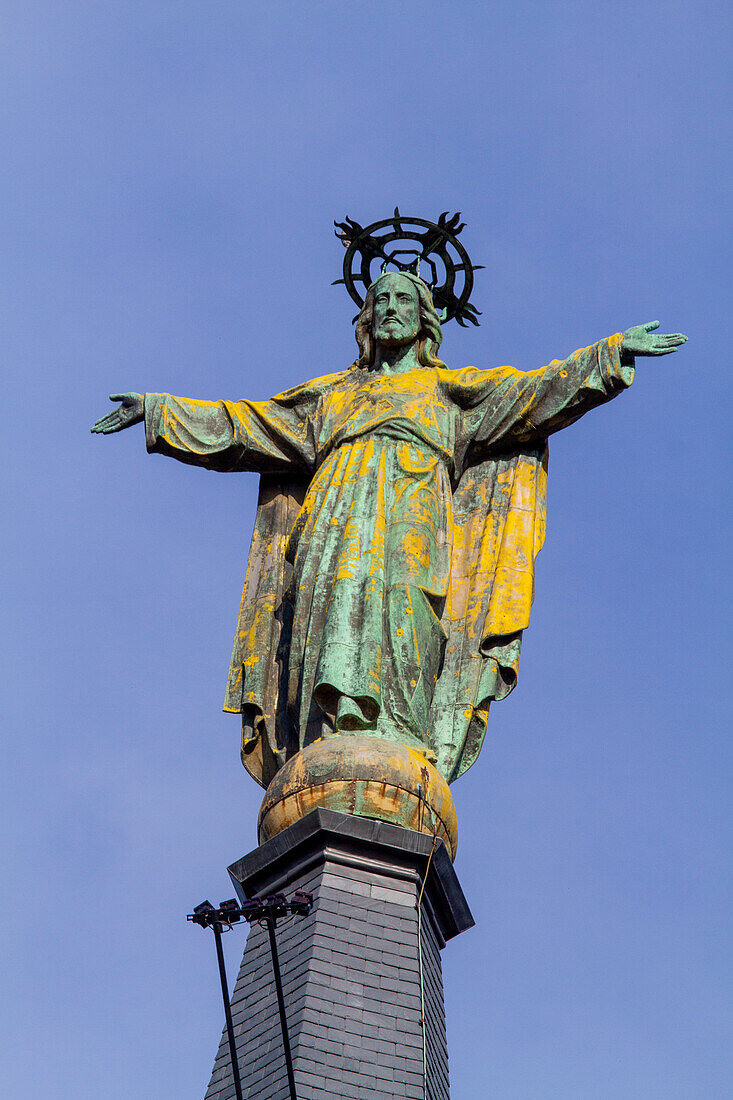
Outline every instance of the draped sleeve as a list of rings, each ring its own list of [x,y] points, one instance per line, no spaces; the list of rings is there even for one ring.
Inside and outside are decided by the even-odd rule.
[[[145,394],[145,429],[147,451],[166,454],[186,463],[220,471],[251,471],[263,473],[282,473],[295,470],[310,471],[315,466],[321,388],[313,384],[307,384],[265,401],[209,401],[189,399],[156,393]]]
[[[634,374],[633,364],[621,360],[622,333],[617,334],[576,352],[564,360],[554,360],[538,370],[522,372],[508,366],[486,371],[469,368],[459,372],[454,383],[457,401],[463,408],[462,424],[464,444],[475,461],[490,453],[504,453],[523,447],[539,446],[549,435],[570,425],[588,411],[610,400],[631,384]]]
[[[450,392],[459,411],[456,462],[460,475],[454,494],[454,524],[451,575],[443,622],[447,637],[443,666],[431,707],[431,740],[439,769],[451,783],[476,760],[485,735],[490,703],[506,697],[516,684],[523,630],[528,626],[534,591],[534,562],[544,540],[548,435],[574,422],[587,411],[613,398],[633,381],[633,366],[620,361],[621,333],[527,374],[508,367],[482,372],[470,367],[451,375]]]

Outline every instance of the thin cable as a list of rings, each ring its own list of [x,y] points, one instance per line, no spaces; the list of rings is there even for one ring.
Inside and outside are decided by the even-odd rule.
[[[423,1100],[427,1100],[427,1051],[426,1032],[424,986],[422,944],[422,918],[420,905],[418,908],[418,946],[419,966],[420,988],[421,1012],[422,1047],[423,1059]]]
[[[286,1013],[275,931],[276,921],[275,916],[270,916],[266,923],[270,943],[278,1006],[281,1025],[284,1053],[291,1100],[297,1100],[296,1088]]]
[[[225,1016],[232,1072],[235,1090],[236,1100],[243,1100],[242,1090],[237,1051],[230,1002],[221,937],[222,933],[222,924],[215,921],[212,926],[214,932],[219,972],[225,1012]]]
[[[421,1020],[423,1056],[423,1100],[427,1100],[427,1044],[425,1010],[424,981],[422,940],[422,900],[431,863],[438,839],[437,824],[435,824],[432,844],[417,903],[418,921],[418,953],[420,986]]]

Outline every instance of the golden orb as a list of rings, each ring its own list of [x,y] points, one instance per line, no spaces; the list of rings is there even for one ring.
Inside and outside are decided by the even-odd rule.
[[[390,740],[353,734],[342,734],[318,740],[300,751],[279,770],[267,789],[259,814],[258,840],[263,843],[318,807],[376,819],[437,837],[443,841],[452,860],[457,852],[457,819],[455,807],[446,781],[421,751]]]

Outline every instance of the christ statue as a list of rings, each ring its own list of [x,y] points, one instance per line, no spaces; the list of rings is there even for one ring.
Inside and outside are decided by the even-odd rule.
[[[544,541],[547,438],[626,389],[633,382],[635,357],[669,355],[687,339],[681,334],[660,335],[657,321],[633,327],[526,373],[508,367],[450,369],[437,357],[443,334],[429,286],[412,271],[384,272],[369,286],[355,329],[360,356],[348,369],[313,379],[267,400],[196,400],[159,393],[112,393],[119,406],[96,422],[91,431],[109,435],[144,421],[147,450],[216,471],[258,472],[260,493],[225,699],[225,710],[242,714],[242,761],[264,787],[294,754],[315,741],[357,733],[401,743],[421,752],[450,783],[475,762],[485,733],[490,702],[506,697],[516,684],[523,629],[528,626],[533,593],[535,558]]]

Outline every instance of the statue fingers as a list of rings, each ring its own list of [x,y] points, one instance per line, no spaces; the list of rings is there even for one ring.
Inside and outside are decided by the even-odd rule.
[[[96,421],[91,429],[92,433],[106,433],[113,430],[118,430],[122,425],[121,418],[125,411],[140,395],[132,392],[125,392],[123,393],[115,393],[109,394],[109,400],[122,403],[121,407],[115,409],[110,412]]]
[[[670,334],[666,334],[663,338],[665,342],[680,345],[688,341],[687,335],[680,333],[674,333]]]
[[[107,424],[102,430],[103,434],[110,434],[121,430],[126,427],[128,422],[122,419],[118,419]]]
[[[655,346],[666,347],[676,347],[686,342],[686,337],[681,334],[666,334],[664,335],[660,335],[655,342]]]
[[[650,332],[654,330],[659,328],[660,324],[661,323],[657,320],[645,323],[641,326],[646,332]]]
[[[97,433],[105,433],[114,429],[121,421],[119,410],[115,411],[103,417],[96,421],[91,430]]]

